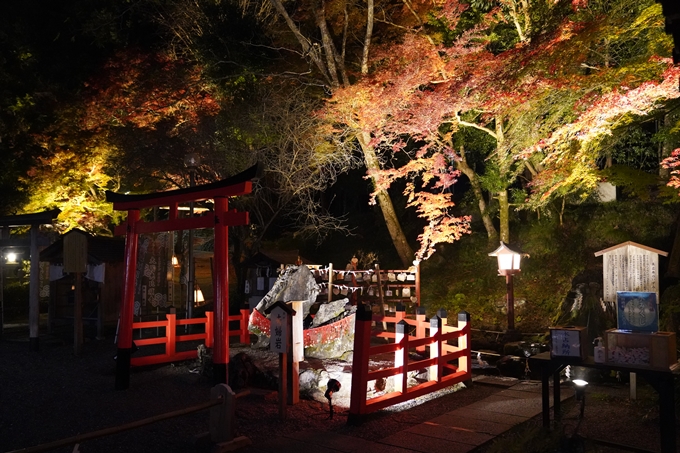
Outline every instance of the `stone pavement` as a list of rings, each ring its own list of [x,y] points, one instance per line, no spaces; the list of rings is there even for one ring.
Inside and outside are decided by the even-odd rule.
[[[375,441],[329,432],[304,431],[273,438],[238,450],[245,453],[275,452],[280,453],[299,453],[311,451],[316,453],[351,452],[380,452],[401,453],[412,452],[435,453],[461,453],[470,452],[516,426],[536,416],[541,414],[541,384],[535,381],[523,382],[514,381],[513,385],[484,399]],[[562,391],[562,401],[572,396],[569,392]]]

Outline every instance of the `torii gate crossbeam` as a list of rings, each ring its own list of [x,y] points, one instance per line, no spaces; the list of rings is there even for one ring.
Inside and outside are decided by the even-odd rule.
[[[151,194],[128,195],[110,192],[106,193],[107,201],[112,202],[114,210],[128,211],[127,221],[116,228],[115,233],[126,236],[125,257],[124,287],[117,346],[116,380],[115,385],[116,390],[123,390],[129,388],[130,362],[132,347],[132,329],[134,305],[138,235],[144,233],[171,231],[202,228],[214,228],[214,279],[215,313],[213,361],[214,378],[216,383],[227,383],[228,375],[229,352],[228,247],[228,226],[249,224],[248,212],[228,211],[228,197],[249,194],[252,190],[252,180],[256,178],[258,173],[258,166],[254,166],[230,178],[209,184]],[[201,217],[187,218],[178,218],[178,204],[200,201],[214,198],[214,211]],[[140,219],[140,210],[160,206],[169,206],[169,216],[167,220],[147,222]]]

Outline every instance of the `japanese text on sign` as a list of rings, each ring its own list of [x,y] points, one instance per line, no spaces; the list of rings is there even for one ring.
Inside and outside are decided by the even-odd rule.
[[[288,335],[287,314],[284,310],[277,308],[272,311],[270,319],[271,321],[271,329],[270,350],[279,353],[287,353],[287,341]]]

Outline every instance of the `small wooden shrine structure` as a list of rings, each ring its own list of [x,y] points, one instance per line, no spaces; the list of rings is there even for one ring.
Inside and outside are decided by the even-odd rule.
[[[55,209],[36,213],[0,217],[0,250],[10,247],[25,246],[30,247],[30,271],[29,294],[29,350],[34,351],[39,351],[39,246],[48,245],[41,242],[38,234],[40,225],[51,224],[62,211]],[[10,228],[30,226],[30,239],[27,241],[11,237]],[[4,323],[2,311],[0,309],[0,336],[1,336]],[[4,266],[4,256],[2,256],[0,266]],[[0,299],[2,296],[2,285],[0,281]],[[4,270],[0,268],[0,277]]]
[[[123,284],[124,239],[94,236],[78,229],[72,229],[40,253],[40,261],[49,263],[49,327],[52,329],[75,322],[75,293],[76,275],[64,271],[64,264],[65,240],[67,236],[78,235],[86,240],[86,268],[85,279],[82,286],[83,320],[96,326],[96,336],[100,339],[103,335],[103,330],[105,326],[115,327],[119,315]]]
[[[218,383],[227,383],[229,354],[228,226],[243,225],[249,222],[248,213],[228,209],[228,197],[243,195],[250,193],[252,189],[252,180],[258,176],[258,167],[254,166],[230,178],[213,183],[157,193],[131,195],[106,192],[107,201],[112,202],[115,210],[128,212],[126,222],[116,227],[115,234],[126,235],[124,291],[121,307],[120,325],[117,346],[116,380],[115,388],[119,390],[128,388],[132,347],[132,331],[137,265],[137,252],[138,236],[143,233],[210,228],[214,228],[214,337],[213,360],[214,379]],[[178,217],[178,204],[200,201],[214,199],[214,210],[205,213],[199,217]],[[140,210],[169,205],[168,220],[145,221],[141,219]]]

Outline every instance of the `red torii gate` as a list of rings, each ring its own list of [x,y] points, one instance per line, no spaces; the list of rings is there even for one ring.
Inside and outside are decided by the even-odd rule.
[[[229,355],[229,331],[228,318],[229,314],[228,285],[228,227],[234,225],[244,225],[249,223],[248,212],[229,211],[227,197],[249,194],[252,189],[252,180],[258,176],[258,166],[256,165],[230,178],[209,184],[157,193],[128,195],[106,191],[106,200],[112,202],[114,210],[128,211],[127,221],[115,228],[115,235],[126,235],[124,282],[124,287],[117,346],[115,389],[120,391],[129,387],[130,364],[132,345],[132,327],[133,319],[137,257],[138,235],[144,233],[159,232],[205,228],[214,228],[214,295],[215,303],[214,326],[213,370],[216,383],[227,383]],[[205,200],[214,198],[214,211],[207,216],[178,218],[178,204]],[[140,209],[157,207],[169,205],[169,216],[168,220],[152,221],[140,221]]]

